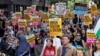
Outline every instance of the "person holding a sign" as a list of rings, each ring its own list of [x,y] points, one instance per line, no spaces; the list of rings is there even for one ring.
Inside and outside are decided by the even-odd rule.
[[[23,30],[19,30],[17,35],[18,41],[19,39],[19,44],[17,52],[17,56],[25,56],[23,55],[28,56],[30,55],[30,47],[26,39],[24,33],[23,35],[24,31]]]
[[[72,18],[72,23],[75,25],[79,25],[81,27],[82,20],[81,22],[81,20],[77,15],[76,13],[73,19]]]

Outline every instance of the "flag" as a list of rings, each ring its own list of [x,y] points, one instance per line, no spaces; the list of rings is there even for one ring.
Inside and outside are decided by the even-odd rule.
[[[100,38],[100,18],[99,18],[94,29],[94,31],[97,37]]]

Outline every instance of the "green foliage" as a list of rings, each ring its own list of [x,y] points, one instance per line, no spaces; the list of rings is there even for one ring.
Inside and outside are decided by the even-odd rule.
[[[55,3],[61,1],[61,2],[65,2],[67,6],[68,9],[73,10],[74,4],[77,3],[87,3],[91,0],[50,0],[52,5],[52,3]]]

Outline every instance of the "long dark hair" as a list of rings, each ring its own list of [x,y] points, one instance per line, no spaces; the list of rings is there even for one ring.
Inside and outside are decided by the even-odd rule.
[[[38,41],[41,40],[41,44],[43,44],[43,38],[40,37],[35,39],[35,44],[38,45],[39,44]]]

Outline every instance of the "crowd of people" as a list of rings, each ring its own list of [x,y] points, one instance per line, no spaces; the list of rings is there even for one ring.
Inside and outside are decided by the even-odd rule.
[[[49,32],[51,31],[47,30],[48,26],[46,22],[41,21],[39,26],[35,27],[29,26],[25,28],[21,28],[20,31],[17,26],[15,27],[11,26],[13,25],[11,23],[7,28],[5,25],[5,21],[9,20],[11,19],[9,19],[4,15],[4,11],[1,11],[0,14],[0,56],[100,56],[100,40],[98,39],[97,38],[93,44],[86,44],[87,38],[86,33],[88,28],[89,29],[93,29],[94,25],[95,27],[95,22],[96,22],[100,15],[98,15],[94,17],[92,17],[93,19],[93,24],[89,25],[88,26],[83,24],[83,22],[82,18],[77,17],[77,15],[75,15],[73,19],[70,21],[65,20],[62,24],[63,26],[62,30],[63,35],[61,36],[50,36]],[[27,41],[27,36],[32,35],[30,34],[34,34],[35,42],[34,46],[32,48],[30,45]]]

